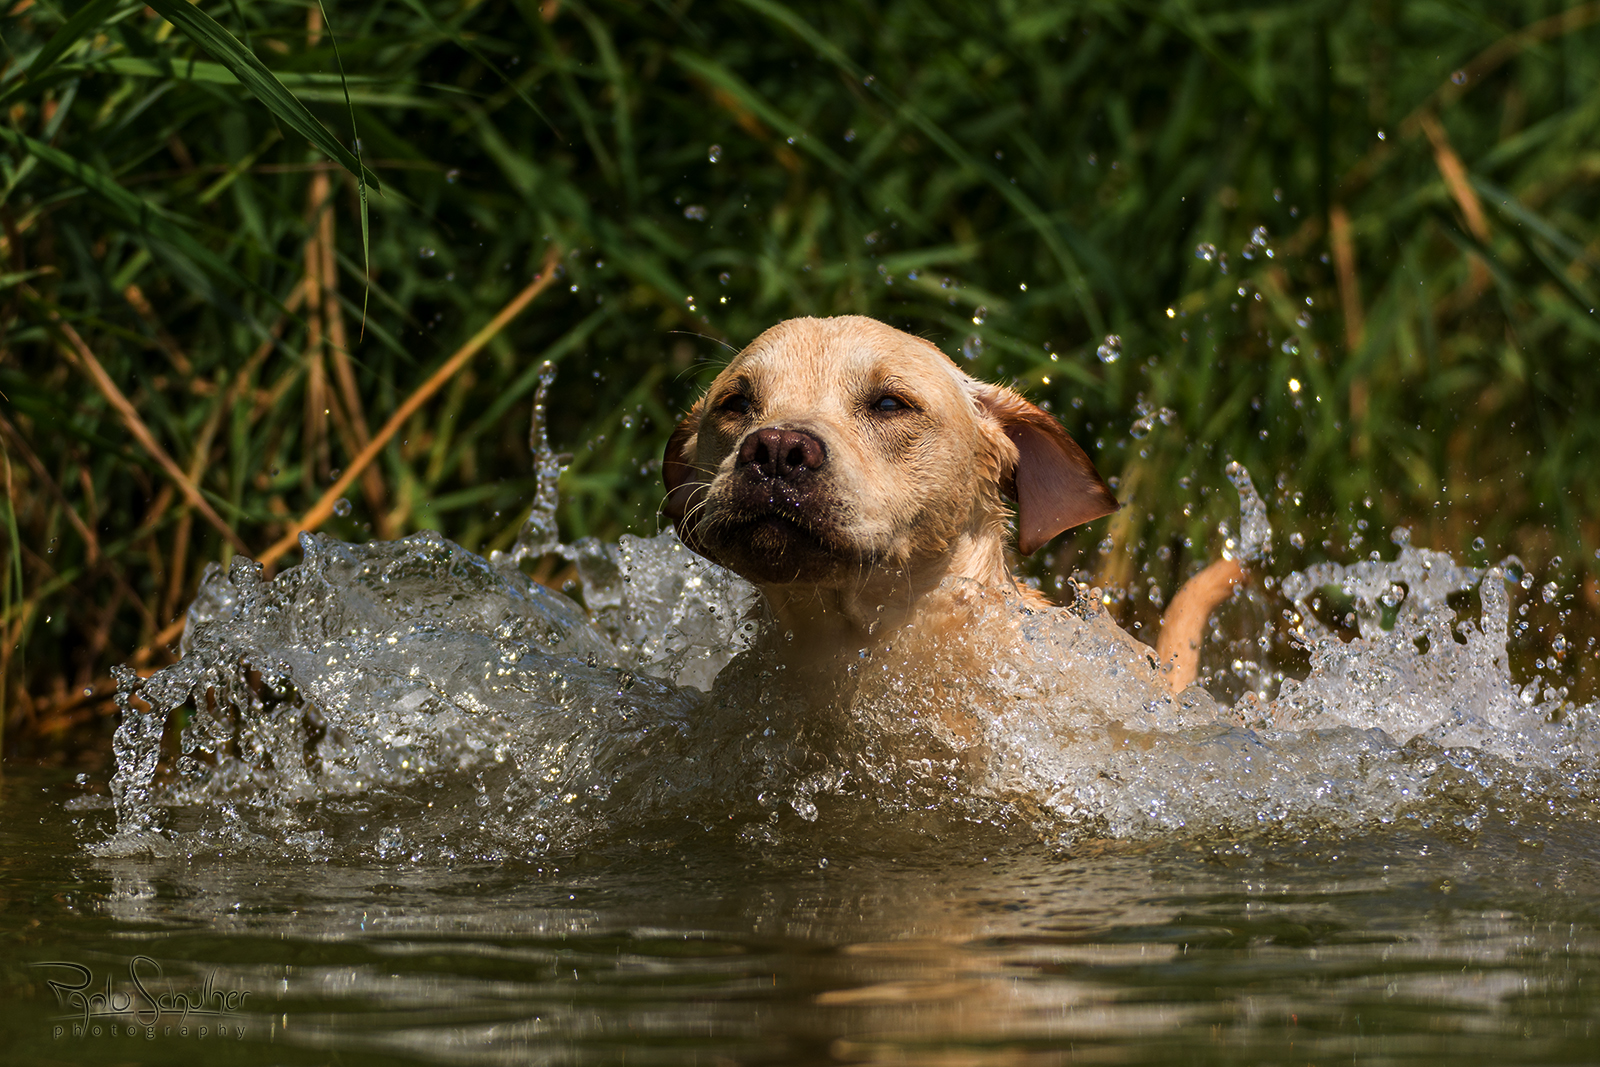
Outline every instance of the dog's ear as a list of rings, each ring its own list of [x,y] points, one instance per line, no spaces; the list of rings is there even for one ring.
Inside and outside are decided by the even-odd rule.
[[[704,398],[695,403],[669,436],[663,455],[662,477],[667,493],[662,512],[675,523],[684,518],[695,487],[691,482],[694,439],[697,433]]]
[[[981,409],[996,421],[1018,452],[1017,466],[1002,491],[1018,505],[1018,550],[1027,556],[1065,530],[1115,512],[1119,505],[1085,453],[1054,417],[1005,387],[973,382],[973,394]]]

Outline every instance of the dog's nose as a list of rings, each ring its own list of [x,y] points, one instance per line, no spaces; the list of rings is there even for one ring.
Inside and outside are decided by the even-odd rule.
[[[821,440],[811,434],[796,430],[767,427],[757,430],[748,435],[741,444],[738,457],[738,467],[753,467],[762,477],[791,481],[806,472],[820,469],[826,463],[826,450]]]

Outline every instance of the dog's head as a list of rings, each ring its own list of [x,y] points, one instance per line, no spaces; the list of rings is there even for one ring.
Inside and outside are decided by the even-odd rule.
[[[1068,528],[1113,512],[1118,505],[1084,453],[1054,418],[1009,389],[972,380],[930,343],[866,317],[788,320],[766,331],[731,361],[672,434],[664,453],[665,510],[686,545],[760,585],[842,585],[859,582],[868,567],[908,574],[937,565],[964,541],[999,546],[1006,521],[1005,498],[1017,503],[1019,548],[1026,555]]]

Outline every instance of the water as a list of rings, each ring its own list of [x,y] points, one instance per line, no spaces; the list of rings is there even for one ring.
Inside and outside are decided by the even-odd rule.
[[[833,810],[777,842],[741,843],[698,836],[649,848],[597,847],[569,857],[488,863],[298,862],[242,853],[103,860],[63,843],[106,830],[107,811],[68,813],[61,800],[84,793],[64,775],[27,771],[0,782],[0,1040],[0,1061],[18,1063],[862,1064],[1271,1063],[1595,1063],[1600,1038],[1600,834],[1589,817],[1491,818],[1478,828],[1409,824],[1282,840],[1247,834],[1100,842],[1065,856],[984,827]],[[130,1000],[124,1012],[86,1016],[68,991],[59,1005],[47,981],[133,998],[132,966],[151,995],[236,993],[236,1011],[201,1017]]]
[[[975,610],[1017,622],[1015,647],[998,652],[952,637],[949,661],[987,666],[941,682],[902,677],[868,655],[827,692],[777,671],[752,589],[664,536],[562,545],[552,523],[559,461],[535,428],[541,491],[518,546],[486,561],[434,533],[360,546],[307,534],[301,563],[269,579],[247,559],[210,574],[190,611],[181,661],[146,680],[125,676],[110,790],[28,774],[4,787],[4,1022],[22,1061],[183,1061],[199,1035],[143,1030],[132,974],[204,997],[249,992],[204,1025],[227,1026],[227,1055],[249,1062],[323,1062],[329,1052],[436,1062],[1319,1062],[1438,1062],[1463,1055],[1554,1063],[1600,1059],[1596,707],[1574,704],[1555,680],[1513,675],[1506,641],[1535,591],[1515,558],[1478,570],[1396,538],[1396,559],[1318,565],[1271,582],[1284,629],[1309,658],[1310,672],[1223,702],[1196,688],[1173,700],[1150,692],[1130,647],[1087,589],[1067,608],[1029,613],[1000,596],[974,593]],[[1270,573],[1270,519],[1243,468],[1229,467],[1241,512],[1227,552]],[[587,609],[525,578],[521,562],[554,551],[577,564]],[[978,737],[941,733],[936,709],[952,699],[989,709]],[[70,988],[87,973],[107,1000],[76,1003]]]

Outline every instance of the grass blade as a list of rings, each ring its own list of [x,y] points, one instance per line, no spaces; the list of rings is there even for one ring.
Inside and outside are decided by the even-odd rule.
[[[183,32],[208,54],[228,69],[279,119],[313,143],[319,150],[376,190],[381,188],[376,176],[333,136],[258,58],[210,16],[183,0],[152,0],[149,6]]]

